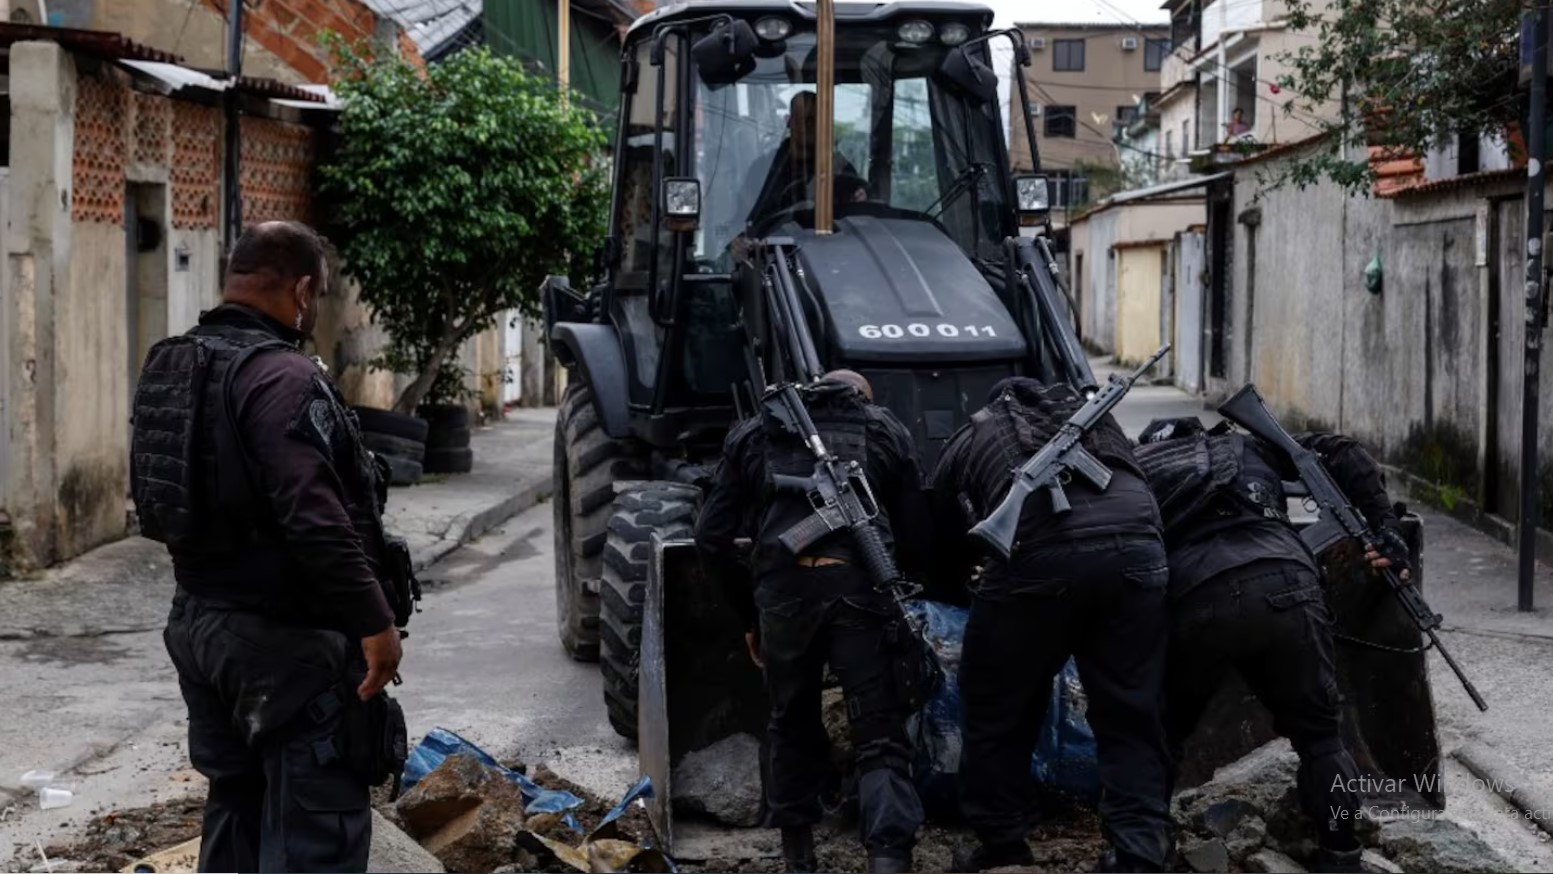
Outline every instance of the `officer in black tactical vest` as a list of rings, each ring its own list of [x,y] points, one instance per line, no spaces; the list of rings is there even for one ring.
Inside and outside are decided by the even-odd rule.
[[[1072,656],[1089,699],[1087,718],[1096,736],[1103,792],[1098,809],[1110,848],[1097,870],[1164,871],[1170,844],[1166,781],[1168,765],[1160,710],[1166,637],[1165,589],[1168,575],[1158,510],[1125,435],[1109,415],[1083,439],[1082,446],[1113,472],[1104,492],[1077,478],[1065,486],[1072,512],[1054,516],[1048,492],[1038,492],[1025,503],[1011,560],[993,559],[982,571],[965,631],[958,681],[963,703],[963,749],[959,774],[963,812],[981,844],[955,852],[953,871],[972,871],[1033,864],[1027,836],[1038,817],[1030,764],[1056,676]],[[933,478],[932,502],[948,579],[966,580],[976,553],[965,534],[1000,503],[1010,488],[1012,470],[1035,454],[1085,401],[1064,383],[1050,386],[1018,376],[995,385],[986,405],[948,441]]]
[[[1354,790],[1358,770],[1341,737],[1341,706],[1335,665],[1331,615],[1324,600],[1318,565],[1289,521],[1283,482],[1298,475],[1279,454],[1250,436],[1220,428],[1208,433],[1196,417],[1156,420],[1143,431],[1136,453],[1162,508],[1170,560],[1171,645],[1166,685],[1166,728],[1172,754],[1177,757],[1230,668],[1237,670],[1299,754],[1298,791],[1302,807],[1318,829],[1318,871],[1359,871],[1360,846],[1353,832],[1360,803]],[[1386,492],[1380,469],[1357,442],[1338,434],[1294,434],[1296,441],[1320,455],[1330,474],[1385,542],[1371,545],[1366,555],[1375,567],[1400,566],[1405,579],[1408,550]]]
[[[821,695],[826,663],[840,681],[846,700],[858,772],[862,838],[872,872],[906,872],[924,812],[909,775],[912,747],[905,729],[906,712],[889,641],[904,642],[907,632],[891,596],[876,592],[845,531],[828,534],[795,559],[778,541],[779,535],[814,512],[802,494],[772,492],[773,474],[810,476],[816,461],[807,448],[758,415],[741,422],[728,436],[713,487],[697,521],[696,540],[709,572],[722,581],[745,618],[751,659],[763,667],[771,708],[768,732],[770,781],[766,789],[771,824],[781,828],[788,871],[818,871],[810,828],[821,819],[823,794],[830,768],[830,743],[821,719]],[[887,410],[871,403],[870,385],[857,373],[837,370],[806,391],[810,416],[829,449],[842,459],[861,463],[880,503],[881,532],[887,544],[924,545],[931,539],[919,465],[909,431]],[[747,535],[754,540],[752,567],[746,565],[734,541]],[[902,568],[912,567],[916,554],[908,551]]]
[[[200,871],[366,871],[370,839],[369,788],[403,763],[404,715],[382,690],[397,675],[406,602],[407,553],[381,529],[383,490],[374,458],[362,446],[356,419],[320,366],[298,348],[315,324],[328,273],[323,241],[310,229],[297,223],[275,222],[249,227],[230,251],[222,304],[202,315],[196,328],[153,345],[143,366],[133,409],[132,484],[143,535],[167,544],[178,585],[164,636],[188,708],[190,760],[210,780],[200,855]]]

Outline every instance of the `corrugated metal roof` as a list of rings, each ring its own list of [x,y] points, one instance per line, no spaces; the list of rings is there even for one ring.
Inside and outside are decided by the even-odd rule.
[[[168,63],[182,62],[181,56],[132,41],[120,34],[112,32],[0,22],[0,46],[8,46],[19,41],[50,41],[76,52],[111,59],[128,59]]]
[[[416,45],[423,56],[436,51],[471,25],[483,12],[483,0],[360,0],[373,12],[398,24]]]
[[[163,93],[170,94],[190,88],[215,92],[225,91],[232,87],[232,81],[213,72],[167,63],[124,59],[119,61],[121,65],[159,83]],[[320,108],[332,105],[332,94],[323,86],[298,87],[267,78],[240,76],[236,81],[236,89],[242,93],[303,104],[311,108]]]

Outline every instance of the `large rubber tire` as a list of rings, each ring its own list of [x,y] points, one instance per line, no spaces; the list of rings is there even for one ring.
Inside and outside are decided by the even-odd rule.
[[[423,472],[422,465],[417,461],[392,455],[383,455],[389,466],[391,476],[390,481],[390,486],[402,486],[413,485],[419,482]]]
[[[427,439],[428,421],[415,416],[409,416],[375,408],[354,406],[353,409],[363,430],[367,432],[374,432],[422,443]]]
[[[431,450],[440,449],[457,449],[468,448],[471,444],[471,431],[467,428],[441,430],[435,426],[429,430],[425,449]]]
[[[364,445],[372,451],[385,456],[394,457],[419,463],[423,460],[427,447],[422,443],[391,435],[368,430],[362,437]]]
[[[423,463],[425,473],[469,473],[472,469],[473,454],[471,448],[433,448],[427,447]]]
[[[552,501],[554,520],[557,616],[559,635],[564,648],[575,660],[589,662],[599,659],[599,582],[602,576],[602,555],[614,494],[614,481],[641,479],[645,468],[644,452],[633,441],[612,439],[603,432],[594,408],[592,391],[585,385],[574,381],[568,385],[557,413],[554,443],[555,493]]]
[[[602,667],[606,708],[610,722],[618,735],[635,740],[638,729],[638,672],[642,617],[652,540],[655,533],[667,540],[691,538],[700,498],[700,490],[682,483],[643,482],[616,496],[604,548],[601,596]]]
[[[467,430],[469,426],[470,412],[467,406],[452,404],[435,404],[433,405],[423,405],[417,409],[417,416],[427,421],[432,430],[451,430],[460,429]]]

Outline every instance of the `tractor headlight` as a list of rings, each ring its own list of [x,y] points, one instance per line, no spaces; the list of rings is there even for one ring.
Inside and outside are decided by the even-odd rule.
[[[1034,175],[1016,177],[1017,210],[1023,216],[1034,216],[1043,214],[1049,210],[1049,191],[1047,177]]]
[[[928,42],[934,37],[935,33],[933,26],[929,22],[922,20],[912,20],[901,25],[898,31],[899,38],[907,43],[920,44]]]
[[[682,231],[694,230],[697,226],[701,210],[701,194],[700,183],[696,178],[667,178],[663,180],[663,204],[669,230]]]
[[[756,20],[754,29],[757,35],[763,40],[773,42],[785,39],[792,32],[792,25],[790,21],[780,17],[769,16]]]
[[[946,45],[953,47],[965,43],[970,37],[970,29],[963,23],[954,22],[946,24],[940,28],[939,33],[940,40]]]

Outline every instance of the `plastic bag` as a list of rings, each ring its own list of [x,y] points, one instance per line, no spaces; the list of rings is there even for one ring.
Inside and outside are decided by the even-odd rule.
[[[923,625],[929,644],[934,648],[945,671],[945,683],[936,696],[907,724],[916,746],[914,777],[924,806],[934,818],[953,820],[961,818],[958,778],[959,761],[963,744],[961,729],[962,714],[958,675],[968,609],[939,602],[923,600],[908,602],[908,608]],[[1085,718],[1085,698],[1074,663],[1070,659],[1056,678],[1031,765],[1031,774],[1040,787],[1090,801],[1098,800],[1100,788],[1095,739]]]
[[[567,791],[544,789],[522,774],[506,768],[477,746],[451,731],[438,727],[431,730],[411,752],[407,758],[402,780],[403,791],[407,792],[424,777],[441,765],[447,757],[457,754],[470,755],[489,767],[498,770],[517,785],[524,799],[526,814],[551,813],[561,814],[583,805],[583,800]],[[562,820],[575,830],[579,830],[569,814]]]

